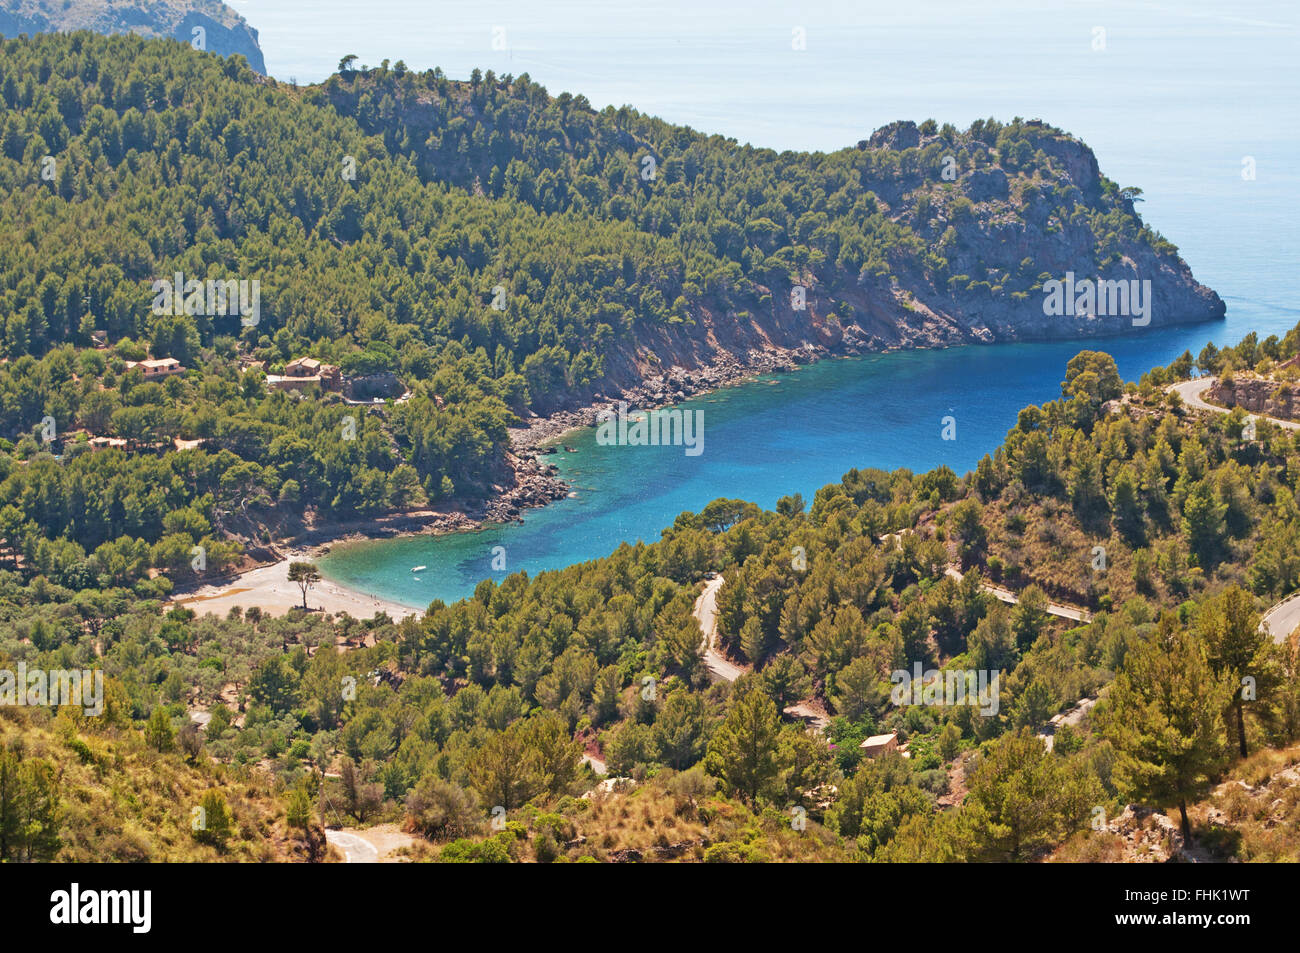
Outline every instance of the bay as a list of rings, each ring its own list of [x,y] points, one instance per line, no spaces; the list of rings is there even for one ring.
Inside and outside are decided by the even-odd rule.
[[[769,506],[787,492],[810,494],[854,466],[968,469],[999,443],[1023,406],[1055,398],[1069,357],[1086,346],[1110,350],[1128,380],[1206,342],[1234,343],[1249,331],[1283,334],[1300,320],[1295,288],[1300,231],[1300,68],[1297,64],[1297,10],[1285,0],[1182,0],[1178,3],[924,0],[902,6],[877,0],[729,0],[612,4],[604,0],[479,0],[475,4],[370,0],[361,11],[349,0],[232,0],[259,33],[269,71],[278,79],[319,82],[350,52],[369,64],[402,59],[415,71],[439,66],[460,80],[474,69],[529,75],[553,92],[584,94],[595,108],[628,104],[665,120],[775,149],[831,150],[849,146],[891,120],[934,118],[964,127],[976,118],[1038,117],[1079,137],[1094,150],[1103,173],[1120,184],[1144,189],[1143,219],[1175,243],[1199,280],[1217,290],[1229,306],[1226,321],[1102,341],[996,345],[831,361],[689,402],[705,410],[705,452],[689,459],[677,448],[597,447],[593,432],[568,440],[581,452],[551,457],[578,489],[578,497],[525,513],[524,523],[470,533],[338,546],[321,564],[329,579],[414,606],[470,594],[479,579],[505,575],[492,569],[493,546],[505,546],[506,572],[555,568],[606,554],[622,541],[651,540],[683,510],[696,510],[717,496],[741,497]],[[956,418],[957,440],[940,440],[942,416]]]
[[[358,590],[415,607],[469,596],[482,578],[502,578],[521,569],[534,574],[606,555],[623,542],[652,541],[683,511],[697,511],[716,497],[742,498],[770,508],[781,496],[799,491],[810,505],[816,489],[840,478],[850,467],[908,468],[918,473],[943,464],[962,475],[1001,442],[1024,406],[1058,397],[1067,361],[1083,347],[1111,352],[1125,379],[1136,379],[1153,365],[1169,363],[1187,348],[1196,354],[1208,339],[1235,340],[1245,329],[1282,334],[1300,319],[1296,311],[1242,300],[1229,300],[1231,320],[1090,341],[1038,342],[910,351],[825,361],[784,374],[770,374],[678,405],[685,410],[704,410],[704,452],[692,458],[680,447],[599,445],[593,427],[569,435],[564,442],[578,451],[549,455],[577,495],[524,513],[522,523],[491,526],[474,532],[339,544],[319,562],[325,577]],[[943,440],[943,417],[954,418],[956,440]],[[429,567],[412,575],[413,566]]]

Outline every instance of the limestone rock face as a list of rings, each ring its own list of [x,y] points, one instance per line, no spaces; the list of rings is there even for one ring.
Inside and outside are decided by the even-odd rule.
[[[254,71],[264,75],[266,70],[262,52],[259,45],[257,31],[251,27],[240,17],[238,23],[228,25],[199,10],[191,10],[185,14],[172,34],[174,38],[187,43],[191,42],[194,26],[205,28],[207,48],[223,56],[242,55]]]
[[[913,121],[899,121],[889,124],[875,131],[867,141],[865,145],[871,148],[887,148],[899,151],[916,147],[920,144],[921,136],[918,126]],[[858,148],[863,148],[864,144],[860,143]]]
[[[1001,169],[995,168],[973,170],[967,174],[965,186],[968,197],[974,202],[982,202],[1007,198],[1009,193],[1008,177]]]
[[[1300,420],[1300,395],[1295,386],[1261,378],[1237,377],[1231,380],[1216,382],[1206,394],[1207,400],[1229,407],[1240,407],[1249,412],[1289,420]]]
[[[257,33],[240,15],[219,0],[131,0],[110,4],[80,0],[65,4],[62,0],[0,0],[0,35],[12,37],[22,34],[87,30],[106,34],[133,33],[147,38],[168,37],[190,44],[195,39],[195,27],[203,28],[204,48],[221,56],[243,55],[252,70],[265,75],[266,69]]]

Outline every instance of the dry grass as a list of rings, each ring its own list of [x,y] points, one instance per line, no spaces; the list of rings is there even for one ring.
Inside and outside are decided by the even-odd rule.
[[[1258,751],[1233,770],[1228,780],[1218,786],[1210,797],[1192,810],[1193,819],[1208,849],[1218,857],[1259,862],[1300,862],[1300,749],[1299,745],[1287,749]]]
[[[793,830],[789,816],[771,810],[757,814],[739,802],[700,791],[689,796],[673,786],[671,771],[650,779],[634,787],[606,792],[592,792],[583,798],[565,798],[545,809],[527,808],[512,814],[507,827],[509,847],[512,860],[527,862],[579,861],[612,862],[696,862],[725,859],[735,862],[794,862],[843,861],[849,858],[838,837],[809,819],[804,831]]]
[[[148,861],[153,862],[289,861],[306,859],[300,836],[288,827],[280,800],[267,780],[217,764],[204,755],[192,766],[179,753],[159,754],[146,747],[140,732],[130,728],[110,728],[100,731],[74,731],[70,725],[41,711],[5,709],[0,720],[0,746],[21,742],[25,756],[50,760],[59,776],[61,844],[56,861],[86,862]],[[195,841],[191,827],[192,811],[213,787],[223,792],[233,817],[232,834],[224,850]]]

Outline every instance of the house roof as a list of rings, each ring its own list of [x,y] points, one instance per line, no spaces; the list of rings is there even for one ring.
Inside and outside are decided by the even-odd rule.
[[[892,741],[896,741],[897,733],[889,733],[869,737],[862,742],[860,748],[870,748],[879,747],[887,744]]]
[[[127,361],[125,366],[129,369],[138,367],[145,371],[177,370],[182,369],[180,362],[174,358],[164,358],[160,359],[148,359],[141,361]]]

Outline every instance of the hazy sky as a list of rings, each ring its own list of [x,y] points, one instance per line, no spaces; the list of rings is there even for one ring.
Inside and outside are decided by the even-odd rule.
[[[834,148],[851,143],[884,122],[904,116],[965,122],[989,113],[1034,115],[1065,126],[1076,117],[1144,102],[1154,111],[1170,99],[1196,101],[1234,123],[1276,110],[1278,83],[1296,92],[1297,12],[1291,3],[1182,1],[1165,3],[976,0],[828,2],[676,0],[648,3],[492,0],[469,3],[433,3],[406,0],[232,0],[259,33],[269,71],[278,78],[319,82],[347,52],[368,63],[402,59],[414,69],[440,66],[455,78],[477,67],[529,75],[553,91],[583,92],[596,106],[629,104],[671,120],[777,147]]]

